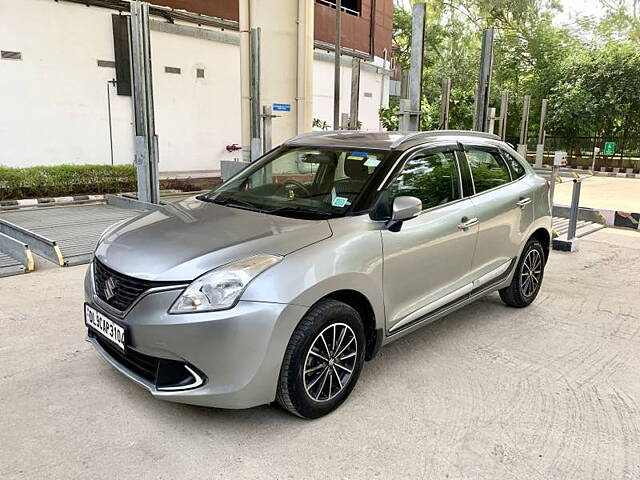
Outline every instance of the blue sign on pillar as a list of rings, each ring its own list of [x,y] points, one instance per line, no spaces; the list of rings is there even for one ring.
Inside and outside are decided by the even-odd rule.
[[[272,109],[275,113],[275,111],[284,112],[290,112],[291,110],[291,104],[277,103],[273,103],[272,105]]]

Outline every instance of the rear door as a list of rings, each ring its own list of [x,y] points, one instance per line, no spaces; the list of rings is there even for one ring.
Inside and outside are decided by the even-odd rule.
[[[404,222],[400,232],[383,231],[383,276],[384,298],[388,333],[395,333],[420,321],[439,309],[464,297],[471,291],[471,280],[470,272],[478,230],[475,207],[472,201],[463,197],[457,157],[453,147],[420,150],[409,156],[398,176],[388,185],[389,201],[399,196],[414,196],[422,200],[423,212],[417,218]]]
[[[499,148],[483,145],[464,144],[464,151],[474,191],[471,199],[476,208],[479,221],[479,231],[472,269],[475,279],[474,290],[481,289],[507,275],[521,248],[533,217],[533,206],[531,186],[527,184],[524,168],[517,172],[509,165],[508,160]]]

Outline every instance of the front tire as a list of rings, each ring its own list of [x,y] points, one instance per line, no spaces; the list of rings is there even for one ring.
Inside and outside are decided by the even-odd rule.
[[[321,301],[310,309],[293,333],[284,356],[279,379],[276,399],[281,406],[292,413],[301,417],[311,419],[325,415],[334,410],[344,402],[356,384],[364,362],[366,344],[363,323],[357,311],[345,303],[330,299]]]
[[[545,263],[546,263],[544,250],[541,243],[537,239],[533,238],[527,242],[517,266],[512,283],[507,287],[499,291],[500,296],[504,303],[512,307],[521,308],[528,306],[533,302],[539,293],[543,278]]]

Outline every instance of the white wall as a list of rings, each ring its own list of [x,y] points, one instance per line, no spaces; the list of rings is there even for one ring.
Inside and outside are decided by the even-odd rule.
[[[378,112],[381,105],[381,97],[383,100],[382,105],[388,105],[388,78],[366,69],[362,65],[360,77],[359,110],[359,119],[362,124],[362,130],[371,130],[376,131],[380,129],[379,117]],[[333,84],[334,66],[332,62],[316,59],[314,63],[314,118],[327,122],[333,129],[333,102],[334,88]],[[351,86],[351,66],[341,64],[341,94],[340,103],[341,113],[349,114],[350,110]],[[384,93],[382,91],[382,82],[386,83]]]
[[[107,81],[115,78],[115,69],[97,66],[97,59],[114,61],[111,15],[113,10],[48,0],[0,0],[0,50],[22,51],[23,60],[0,60],[0,164],[18,167],[67,163],[110,163],[107,105]],[[241,143],[239,46],[235,45],[154,30],[151,37],[157,134],[159,138],[160,172],[218,170],[220,160],[239,157],[241,153],[230,154],[225,149],[226,144]],[[118,96],[111,85],[114,152],[115,164],[132,163],[134,133],[131,97]],[[315,59],[314,64],[313,116],[331,123],[333,99],[333,63]],[[361,74],[360,117],[364,130],[377,130],[382,76],[363,69]],[[342,73],[342,112],[349,112],[350,84],[350,67],[344,66]],[[263,103],[281,102],[279,91],[262,92]],[[282,117],[274,119],[274,131],[278,122],[295,122],[295,104],[291,113],[281,112]],[[165,66],[181,68],[181,74],[165,73]],[[196,68],[205,68],[205,79],[196,78]]]
[[[235,143],[240,144],[240,117],[239,46],[232,45],[167,33],[152,31],[151,36],[156,124],[156,131],[159,137],[160,171],[219,170],[220,159],[232,159],[240,155],[227,153],[225,146]],[[181,74],[165,73],[165,66],[181,68]],[[205,78],[196,78],[196,68],[205,68]]]
[[[76,4],[62,4],[44,0],[0,0],[0,50],[22,51],[23,60],[0,60],[0,164],[15,166],[47,165],[65,163],[110,163],[107,105],[107,82],[115,76],[114,69],[97,67],[97,59],[114,60],[110,11]],[[114,123],[115,156],[117,164],[130,161],[133,155],[132,110],[130,98],[112,95],[112,108]]]

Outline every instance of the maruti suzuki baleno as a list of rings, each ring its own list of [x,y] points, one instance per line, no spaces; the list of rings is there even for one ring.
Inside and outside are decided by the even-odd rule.
[[[209,193],[173,203],[111,227],[102,235],[87,273],[85,316],[89,340],[107,361],[158,399],[223,408],[244,408],[275,402],[304,419],[319,417],[337,408],[353,391],[365,361],[373,358],[381,347],[495,290],[509,307],[525,307],[535,299],[540,289],[552,239],[548,184],[512,148],[493,135],[454,131],[409,133],[319,132],[295,137],[270,152]]]

